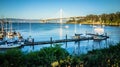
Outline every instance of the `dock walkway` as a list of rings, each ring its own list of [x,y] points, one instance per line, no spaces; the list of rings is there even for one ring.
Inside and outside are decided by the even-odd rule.
[[[74,38],[69,39],[68,40],[66,36],[66,39],[54,40],[53,41],[51,37],[49,41],[45,41],[33,42],[25,42],[22,46],[37,45],[48,44],[58,43],[67,42],[65,43],[70,42],[74,42],[81,41],[90,40],[94,40],[93,37],[84,37],[73,39]],[[106,37],[106,39],[107,39],[107,38]]]

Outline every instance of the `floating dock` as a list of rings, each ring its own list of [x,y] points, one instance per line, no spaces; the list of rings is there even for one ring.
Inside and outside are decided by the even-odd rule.
[[[49,44],[60,43],[67,42],[65,43],[70,42],[75,42],[89,40],[94,40],[94,38],[92,37],[83,37],[77,38],[79,37],[75,38],[67,39],[67,34],[65,39],[54,40],[53,41],[52,36],[49,41],[45,41],[33,42],[26,42],[23,44],[21,45],[23,46],[36,45]],[[107,38],[101,40],[105,40],[110,37],[107,36],[103,36]],[[101,41],[100,39],[99,41]]]
[[[47,44],[59,43],[66,42],[70,42],[77,41],[88,40],[92,40],[92,38],[81,38],[79,39],[67,39],[55,40],[45,41],[33,42],[25,42],[24,46],[25,44],[25,46],[30,45],[34,45]]]

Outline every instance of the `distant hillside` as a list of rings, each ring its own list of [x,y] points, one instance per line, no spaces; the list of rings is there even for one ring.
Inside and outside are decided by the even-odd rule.
[[[15,23],[20,22],[24,22],[22,23],[27,22],[40,22],[40,19],[23,19],[11,18],[2,18],[4,19],[0,19],[0,21],[9,22],[17,22]]]
[[[120,12],[115,12],[117,13],[104,14],[98,15],[92,14],[88,15],[85,17],[83,18],[85,19],[77,19],[76,21],[76,18],[73,18],[67,21],[67,23],[74,23],[87,24],[96,24],[109,25],[120,25]]]

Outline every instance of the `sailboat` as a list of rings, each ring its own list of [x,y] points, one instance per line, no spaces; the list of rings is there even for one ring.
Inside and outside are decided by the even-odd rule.
[[[4,39],[5,35],[4,26],[3,20],[1,20],[0,23],[1,27],[0,25],[0,44],[3,44],[5,42]]]
[[[17,32],[13,31],[12,26],[12,21],[10,25],[10,22],[8,27],[7,23],[8,24],[6,21],[6,26],[4,39],[0,41],[4,41],[4,43],[0,44],[0,49],[7,49],[14,48],[21,47],[21,43],[19,41],[19,37],[17,36]],[[17,39],[18,40],[15,39],[16,37]],[[7,28],[10,27],[12,28]],[[19,35],[20,37],[20,32]],[[5,24],[5,23],[4,22],[4,24]]]
[[[104,32],[104,26],[103,28],[100,24],[100,26],[96,26],[94,27],[94,31],[93,40],[104,40],[108,38],[107,34],[105,33]],[[104,34],[105,34],[105,35],[104,36]]]
[[[29,37],[27,38],[27,42],[32,43],[34,42],[34,38],[31,37],[31,21],[29,24]]]
[[[79,38],[83,37],[85,36],[80,36],[84,34],[77,33],[77,29],[76,20],[75,21],[74,31],[75,35],[71,37],[73,38],[71,39],[81,39]]]

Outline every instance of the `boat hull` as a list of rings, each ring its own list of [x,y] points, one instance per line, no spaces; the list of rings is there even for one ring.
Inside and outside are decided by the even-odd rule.
[[[12,44],[8,45],[9,44],[5,45],[0,45],[0,49],[7,49],[18,48],[22,46],[18,44],[16,45],[10,45]]]

